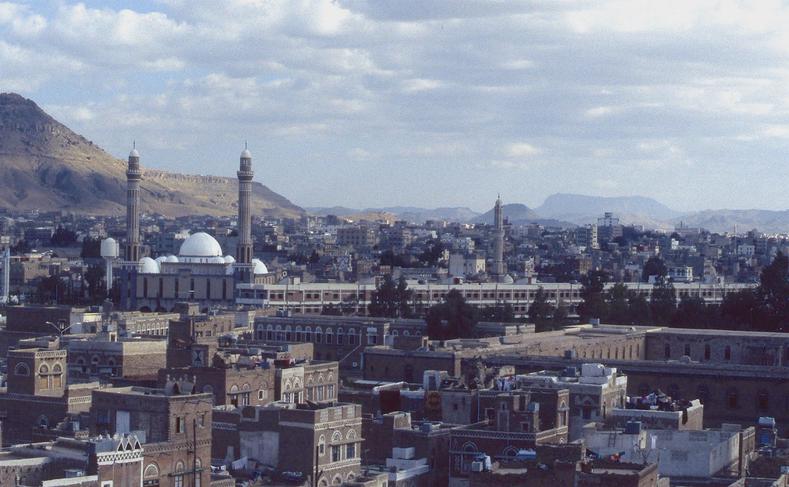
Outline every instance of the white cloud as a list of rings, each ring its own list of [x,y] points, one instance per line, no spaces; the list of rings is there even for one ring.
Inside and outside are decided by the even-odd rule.
[[[513,143],[508,145],[505,150],[505,154],[509,157],[514,158],[527,158],[532,157],[541,153],[542,151],[538,148],[531,144],[523,142]]]
[[[347,197],[375,206],[367,181],[382,174],[398,189],[396,203],[473,205],[476,195],[511,185],[510,192],[534,199],[558,191],[583,191],[589,183],[605,191],[600,173],[636,168],[650,170],[650,185],[639,188],[650,195],[671,197],[679,206],[691,200],[679,188],[689,180],[702,181],[711,198],[720,198],[732,184],[739,184],[744,160],[757,186],[759,170],[783,162],[789,115],[789,59],[789,6],[782,2],[602,0],[598,2],[452,1],[371,2],[366,0],[160,0],[146,9],[120,9],[111,1],[86,4],[63,0],[52,4],[0,2],[0,86],[62,108],[55,113],[100,144],[125,154],[130,138],[149,141],[153,163],[206,173],[222,169],[220,150],[235,153],[244,137],[264,148],[267,180],[300,203],[349,203],[333,199]],[[342,171],[348,159],[365,160],[370,173]],[[761,191],[727,197],[741,199],[743,206],[758,206]],[[528,185],[507,178],[507,170],[530,170]],[[405,167],[414,161],[421,165],[417,181]],[[789,206],[789,198],[770,201],[764,206]],[[621,187],[640,189],[630,181],[614,178]],[[348,195],[335,195],[335,187],[350,187]],[[174,148],[156,155],[157,146]]]

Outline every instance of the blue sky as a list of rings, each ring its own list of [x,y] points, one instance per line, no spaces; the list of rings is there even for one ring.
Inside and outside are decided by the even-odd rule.
[[[257,179],[301,206],[467,206],[480,210],[489,208],[499,191],[506,201],[538,206],[549,193],[566,192],[613,196],[637,194],[654,197],[675,209],[738,208],[788,209],[789,97],[789,8],[779,1],[637,1],[402,0],[395,2],[356,0],[229,0],[93,1],[82,3],[46,1],[0,3],[0,91],[14,91],[33,99],[51,114],[118,157],[125,157],[134,138],[147,166],[191,173],[233,175],[245,139],[253,153]]]

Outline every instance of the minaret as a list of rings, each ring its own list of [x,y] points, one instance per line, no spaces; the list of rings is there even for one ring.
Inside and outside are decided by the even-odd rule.
[[[252,157],[250,151],[245,147],[240,157],[240,168],[237,174],[239,185],[238,208],[238,242],[236,260],[237,264],[251,265],[253,246],[251,232],[251,198],[253,173],[252,168]]]
[[[130,153],[128,159],[128,168],[126,173],[127,179],[127,217],[126,222],[127,230],[125,260],[131,262],[137,262],[141,257],[140,228],[140,182],[142,178],[139,162],[139,154],[135,146]]]
[[[492,276],[499,280],[503,278],[505,273],[504,264],[504,237],[503,214],[502,203],[499,195],[495,203],[494,210],[494,228],[493,257]]]

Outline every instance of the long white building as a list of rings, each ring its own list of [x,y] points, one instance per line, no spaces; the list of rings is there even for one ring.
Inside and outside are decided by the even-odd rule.
[[[365,313],[376,287],[373,283],[306,283],[292,284],[238,283],[237,304],[270,307],[300,313],[319,314],[324,306],[345,307],[361,314]],[[525,315],[540,287],[547,293],[549,302],[555,305],[559,303],[574,307],[582,302],[581,293],[582,285],[572,283],[507,284],[499,283],[467,283],[455,284],[423,283],[408,281],[408,288],[413,291],[413,309],[418,312],[442,301],[448,292],[453,289],[458,290],[470,304],[480,307],[492,306],[509,303],[519,317]],[[708,304],[720,304],[726,294],[755,286],[755,284],[730,284],[674,283],[678,301],[684,296],[698,296]],[[636,282],[625,284],[628,288],[641,294],[649,301],[654,285]],[[607,288],[614,286],[608,283]]]

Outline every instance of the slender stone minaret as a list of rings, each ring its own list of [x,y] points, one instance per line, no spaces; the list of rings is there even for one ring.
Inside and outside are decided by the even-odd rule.
[[[251,198],[253,173],[252,168],[252,157],[250,151],[245,147],[240,157],[240,168],[237,174],[239,185],[238,210],[238,242],[236,260],[237,263],[247,265],[251,263],[252,259],[253,244],[251,234]]]
[[[494,228],[493,257],[492,276],[497,280],[501,280],[505,274],[503,252],[504,254],[504,237],[503,214],[502,203],[499,195],[495,203],[494,210]]]
[[[128,262],[137,262],[141,257],[140,228],[140,182],[142,178],[139,162],[140,156],[135,146],[130,153],[128,158],[127,181],[127,217],[126,222],[127,228],[125,257]]]

